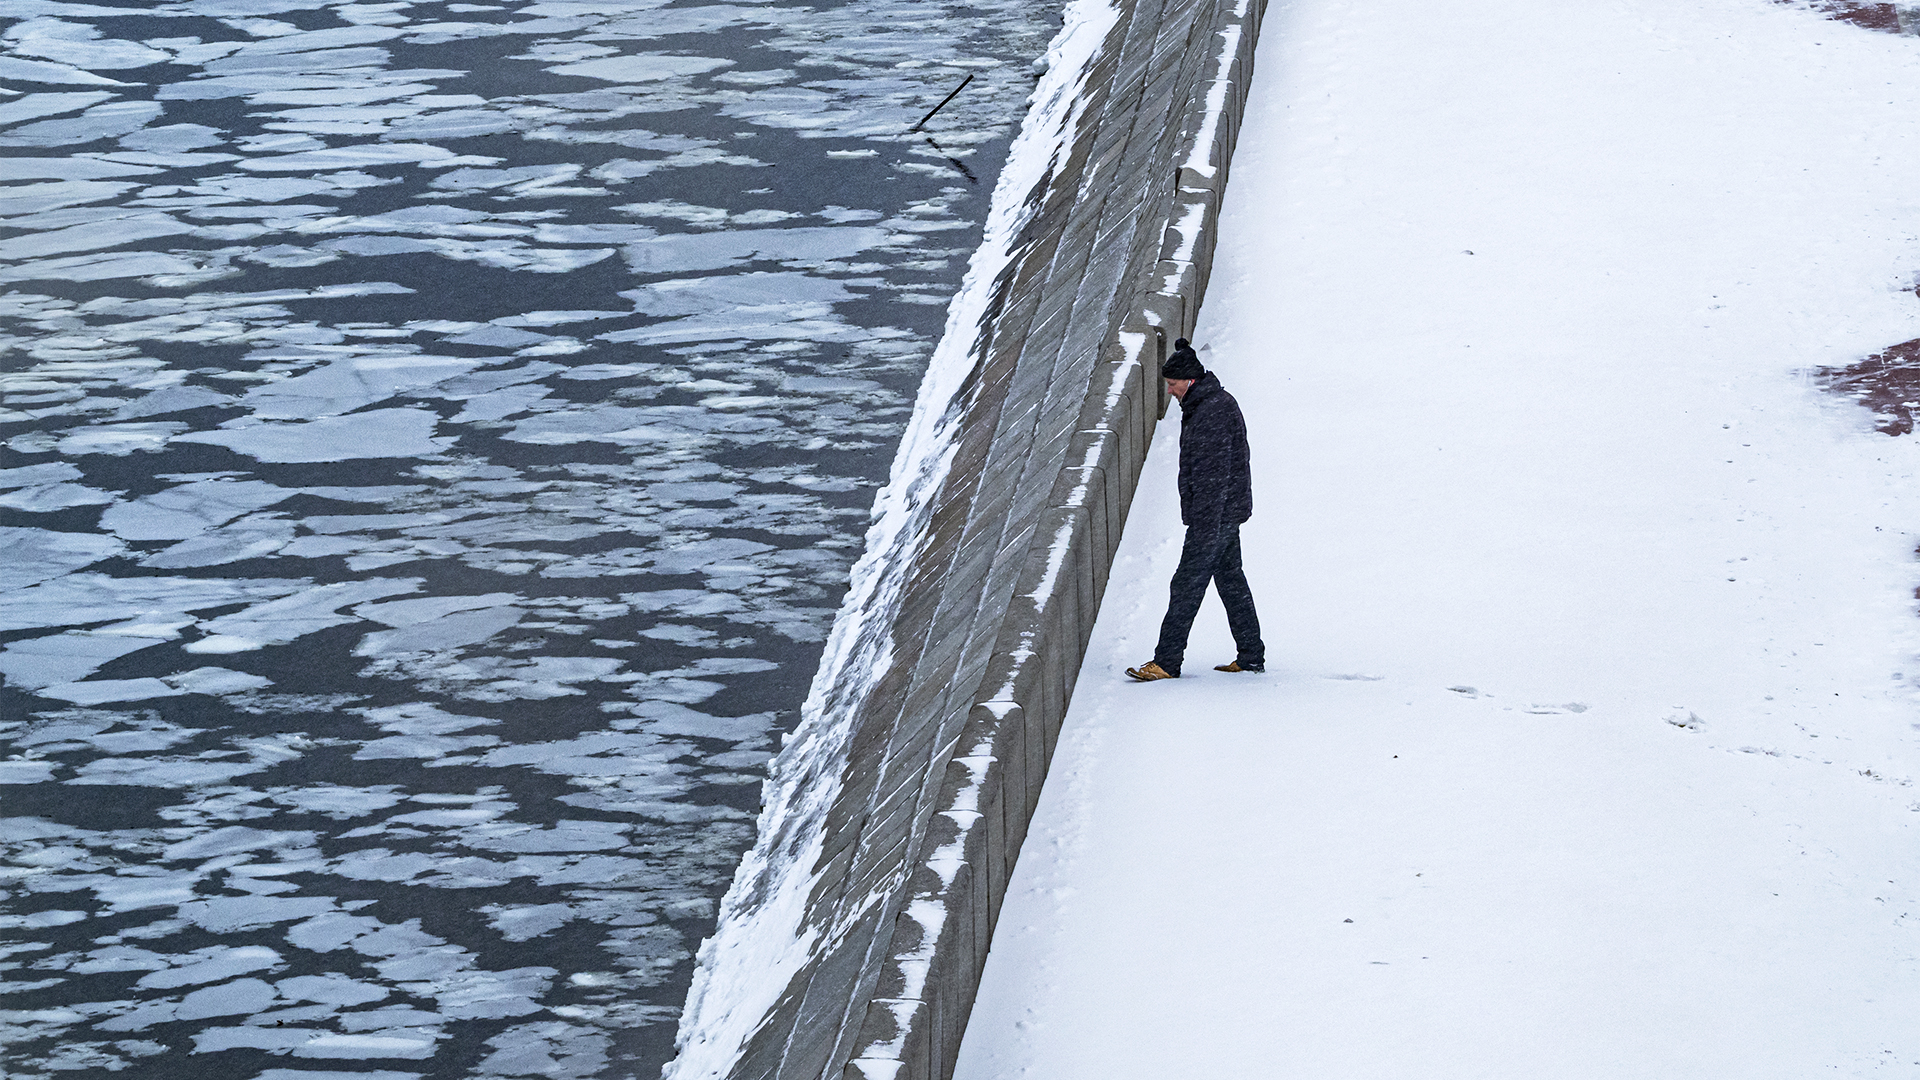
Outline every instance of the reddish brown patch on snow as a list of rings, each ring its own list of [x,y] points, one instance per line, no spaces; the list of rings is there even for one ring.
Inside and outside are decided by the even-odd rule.
[[[1891,347],[1848,367],[1819,369],[1817,375],[1829,390],[1847,395],[1882,416],[1876,428],[1884,433],[1897,436],[1914,431],[1916,412],[1920,412],[1920,339],[1914,339]]]
[[[1805,5],[1833,20],[1848,23],[1871,30],[1893,33],[1920,33],[1920,28],[1913,25],[1920,22],[1920,13],[1907,15],[1908,26],[1903,27],[1897,5],[1893,3],[1874,3],[1855,0],[1809,0]],[[1791,4],[1797,0],[1778,0]]]

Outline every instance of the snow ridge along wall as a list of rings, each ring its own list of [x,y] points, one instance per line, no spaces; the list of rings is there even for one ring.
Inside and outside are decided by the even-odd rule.
[[[1247,88],[1263,0],[1073,0],[998,186],[986,231],[936,353],[800,724],[773,765],[756,845],[740,866],[714,935],[703,947],[669,1078],[687,1080],[917,1080],[950,1076],[1007,882],[1040,791],[1153,430],[1168,404],[1157,370],[1174,337],[1190,335],[1210,270],[1217,213]]]

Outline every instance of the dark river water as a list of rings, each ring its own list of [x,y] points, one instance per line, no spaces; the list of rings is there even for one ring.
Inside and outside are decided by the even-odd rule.
[[[461,3],[262,0],[96,3],[8,0],[0,6],[0,442],[0,843],[0,1076],[256,1080],[656,1076],[671,1047],[696,948],[751,836],[766,761],[793,720],[968,254],[1060,5],[1022,0]],[[907,129],[969,75],[972,82],[918,134]]]

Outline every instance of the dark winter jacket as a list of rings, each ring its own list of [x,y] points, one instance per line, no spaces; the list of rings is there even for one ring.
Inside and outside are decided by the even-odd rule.
[[[1181,400],[1182,416],[1178,483],[1183,523],[1190,527],[1214,528],[1223,523],[1239,524],[1249,520],[1252,510],[1250,455],[1244,419],[1236,400],[1222,386],[1216,376],[1209,372],[1193,383]]]

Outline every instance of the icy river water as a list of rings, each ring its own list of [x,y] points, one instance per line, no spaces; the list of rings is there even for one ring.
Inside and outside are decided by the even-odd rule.
[[[6,0],[0,17],[0,348],[5,348],[0,550],[0,969],[0,1076],[258,1080],[655,1076],[668,1056],[696,948],[751,836],[765,762],[794,717],[990,193],[1060,5],[1019,0],[447,2]],[[972,82],[918,135],[906,129],[969,75]]]

